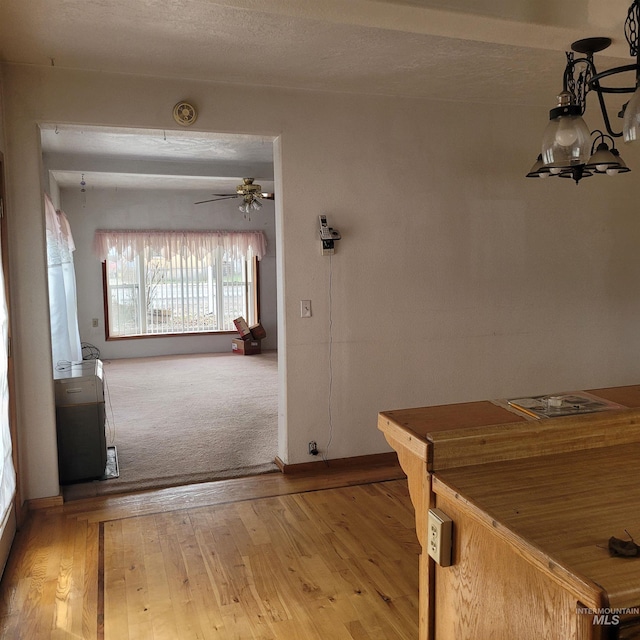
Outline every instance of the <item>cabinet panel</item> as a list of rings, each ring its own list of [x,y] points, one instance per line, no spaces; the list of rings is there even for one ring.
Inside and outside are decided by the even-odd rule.
[[[107,456],[105,430],[105,403],[98,403],[57,407],[56,411],[59,475],[61,485],[84,480],[97,479],[104,475]]]
[[[439,640],[538,640],[542,638],[557,640],[595,640],[601,637],[601,629],[593,625],[591,617],[577,614],[578,601],[576,597],[529,562],[513,547],[499,538],[486,526],[469,517],[456,503],[438,496],[436,505],[454,520],[454,565],[447,567],[435,566],[435,637]]]

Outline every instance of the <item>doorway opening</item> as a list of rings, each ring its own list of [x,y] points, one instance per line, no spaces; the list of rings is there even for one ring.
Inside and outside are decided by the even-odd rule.
[[[66,498],[177,485],[275,470],[274,460],[278,451],[278,292],[276,268],[276,200],[262,200],[260,210],[240,211],[236,197],[197,205],[215,194],[231,194],[249,176],[266,192],[274,193],[274,138],[265,136],[51,125],[41,125],[45,189],[68,220],[74,244],[73,259],[77,293],[77,321],[84,359],[99,358],[104,364],[106,440],[116,447],[119,475],[116,479],[73,482],[63,490]],[[105,329],[109,305],[101,262],[93,251],[96,230],[262,233],[267,247],[258,264],[259,321],[266,331],[261,355],[241,356],[232,353],[232,339],[240,337],[230,330],[176,333],[107,340]],[[253,464],[256,438],[267,442],[268,459]],[[251,405],[246,394],[252,390],[254,403],[266,389],[262,404]],[[205,453],[214,451],[222,462],[213,463]],[[54,357],[54,369],[71,364]],[[165,322],[156,312],[149,322]],[[171,281],[171,290],[187,285]],[[150,470],[141,475],[142,466]]]

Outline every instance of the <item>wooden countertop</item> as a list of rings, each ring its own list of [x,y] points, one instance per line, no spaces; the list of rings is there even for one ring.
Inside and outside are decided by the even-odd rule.
[[[534,419],[490,401],[483,401],[412,408],[381,412],[378,417],[378,426],[395,449],[400,445],[425,461],[430,471],[439,469],[500,460],[550,454],[557,451],[576,450],[640,440],[640,385],[587,390],[590,394],[621,405],[626,408],[565,417]]]
[[[588,390],[589,393],[607,400],[618,403],[629,408],[640,408],[640,385],[629,385],[631,386],[616,387]]]
[[[511,411],[491,401],[480,401],[452,404],[428,406],[387,411],[380,413],[391,421],[412,431],[415,436],[428,440],[433,433],[445,431],[506,424],[521,423],[530,420],[515,410]],[[629,408],[640,408],[640,385],[629,385],[631,386],[616,387],[587,390],[588,393]]]
[[[607,549],[609,536],[628,539],[625,529],[640,543],[640,442],[629,444],[442,470],[433,475],[433,492],[462,501],[480,519],[491,525],[498,533],[521,547],[523,553],[534,556],[553,571],[567,571],[603,587],[608,594],[610,607],[626,608],[640,606],[640,558],[611,557]]]
[[[469,427],[527,422],[528,418],[514,411],[510,411],[489,401],[472,402],[387,411],[381,414],[393,422],[410,430],[418,437],[428,440],[433,432],[471,428]]]

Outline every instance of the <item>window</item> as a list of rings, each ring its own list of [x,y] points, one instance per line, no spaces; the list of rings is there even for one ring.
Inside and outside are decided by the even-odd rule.
[[[251,324],[258,321],[257,259],[264,255],[266,242],[261,232],[139,232],[97,231],[96,247],[104,262],[105,306],[109,339],[136,336],[190,334],[235,330],[233,319],[243,315]]]
[[[15,531],[15,523],[9,524],[16,490],[16,477],[13,462],[9,381],[10,373],[9,338],[9,326],[10,320],[6,285],[9,280],[5,280],[6,258],[6,226],[5,217],[0,223],[0,557],[0,577],[2,572],[6,558],[5,553],[9,547]],[[0,210],[3,206],[2,193],[2,164],[0,161]]]

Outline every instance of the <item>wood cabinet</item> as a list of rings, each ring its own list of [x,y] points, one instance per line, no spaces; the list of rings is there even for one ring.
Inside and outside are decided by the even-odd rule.
[[[407,476],[416,515],[417,535],[425,552],[420,559],[420,640],[541,640],[607,640],[640,638],[640,559],[611,557],[606,547],[609,537],[625,538],[627,530],[640,542],[640,386],[590,390],[600,397],[620,403],[628,408],[578,416],[532,420],[489,401],[385,412],[379,415],[378,425],[396,451]],[[449,568],[436,565],[426,554],[427,514],[430,507],[438,507],[454,520],[453,563]]]

